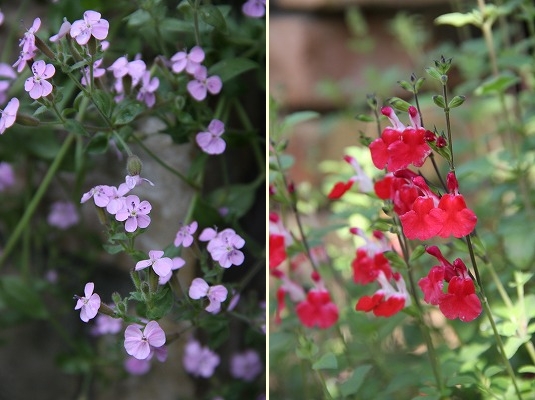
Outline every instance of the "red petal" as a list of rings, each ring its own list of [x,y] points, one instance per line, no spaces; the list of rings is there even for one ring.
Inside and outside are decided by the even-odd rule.
[[[283,235],[270,234],[269,239],[269,268],[271,269],[275,268],[281,264],[287,257],[285,246],[285,240]]]
[[[347,182],[337,182],[332,189],[328,195],[329,200],[330,199],[338,199],[348,191],[352,186],[354,182],[355,181],[351,180]]]

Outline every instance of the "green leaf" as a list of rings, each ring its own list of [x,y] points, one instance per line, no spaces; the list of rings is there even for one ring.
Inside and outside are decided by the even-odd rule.
[[[283,120],[281,126],[281,130],[286,130],[300,123],[319,117],[321,115],[317,112],[313,111],[300,111],[287,115]]]
[[[448,107],[451,108],[455,108],[463,104],[466,98],[465,96],[456,96],[449,102]]]
[[[410,256],[409,260],[411,263],[415,261],[422,256],[425,252],[425,246],[422,245],[418,245],[413,251]]]
[[[474,94],[480,96],[491,94],[496,94],[503,93],[512,86],[516,84],[520,81],[520,78],[510,73],[503,73],[496,77],[492,77],[481,84],[479,87],[475,89]]]
[[[323,369],[337,369],[338,365],[336,357],[332,352],[329,352],[321,356],[321,358],[312,365],[312,369],[316,370]]]
[[[527,365],[520,367],[518,370],[519,373],[524,373],[535,374],[535,366],[533,365]]]
[[[461,27],[470,24],[477,26],[481,26],[482,20],[479,12],[474,11],[474,12],[467,13],[465,14],[457,12],[444,14],[440,16],[435,19],[435,23],[438,25],[451,25],[457,27]]]
[[[434,95],[432,98],[434,103],[439,107],[445,109],[446,107],[445,100],[443,96],[441,95]]]
[[[138,10],[134,12],[126,17],[124,19],[128,21],[127,24],[130,28],[136,28],[146,26],[146,25],[151,19],[150,13],[144,10],[140,9],[138,9]]]
[[[107,135],[102,132],[99,132],[93,136],[89,142],[86,147],[86,152],[89,154],[102,154],[106,152],[108,148],[109,140]]]
[[[89,136],[88,132],[87,132],[83,126],[79,121],[73,119],[69,119],[65,121],[64,125],[67,131],[71,132],[69,133],[74,133],[81,136]]]
[[[494,365],[491,365],[491,366],[486,369],[485,368],[484,375],[487,377],[491,377],[499,373],[502,373],[503,371],[503,367],[498,366]]]
[[[218,30],[223,33],[227,33],[227,27],[225,19],[219,8],[213,5],[207,4],[200,7],[199,11],[199,15],[202,21],[212,26]]]
[[[397,97],[393,97],[388,100],[389,104],[395,109],[399,111],[406,112],[408,112],[408,110],[411,105],[410,103]]]
[[[117,125],[123,125],[127,124],[132,121],[144,110],[144,106],[140,103],[135,101],[123,101],[118,104],[115,111],[114,122]]]
[[[190,21],[185,21],[174,18],[165,18],[160,24],[160,29],[164,35],[170,35],[178,33],[191,33],[193,29],[193,25]]]
[[[93,101],[102,112],[108,117],[111,115],[113,107],[113,101],[110,94],[101,90],[95,90],[92,94]]]
[[[423,85],[424,81],[425,83],[425,78],[422,77],[420,78],[416,81],[415,86],[416,92],[418,92]]]
[[[147,308],[146,317],[151,320],[159,320],[171,310],[173,303],[173,297],[172,292],[167,288],[165,288],[156,293],[152,300],[156,305],[150,308]]]
[[[393,264],[391,265],[395,267],[398,269],[404,269],[408,268],[403,258],[397,252],[393,251],[387,251],[385,252],[384,253],[385,257]]]
[[[364,114],[360,114],[356,116],[356,119],[363,122],[373,122],[376,120],[372,117]]]
[[[252,184],[235,184],[215,190],[209,194],[208,201],[216,208],[227,207],[229,214],[233,215],[239,218],[246,214],[254,203],[256,186]]]
[[[354,370],[350,378],[344,382],[340,386],[340,391],[343,397],[352,395],[358,392],[363,383],[366,376],[368,374],[372,367],[371,365],[361,365]]]
[[[124,250],[122,245],[117,245],[103,244],[103,246],[104,250],[110,254],[116,254]]]
[[[398,83],[403,89],[412,93],[413,92],[413,88],[411,84],[408,82],[404,80],[400,80],[402,81],[398,81]]]
[[[434,79],[441,81],[441,77],[442,75],[436,68],[432,67],[426,67],[425,69],[428,74]]]
[[[458,376],[454,376],[448,379],[447,380],[446,385],[452,387],[450,386],[455,386],[459,385],[462,387],[471,386],[477,383],[477,381],[473,376],[467,375],[460,375]]]
[[[243,73],[252,69],[258,68],[258,63],[246,58],[233,58],[229,59],[225,59],[213,65],[209,70],[209,75],[215,75],[219,76],[223,83],[224,83],[235,77],[240,75]]]
[[[514,337],[509,337],[505,342],[504,347],[505,353],[507,358],[510,359],[514,356],[520,347],[522,345],[529,340],[529,337],[524,338]]]
[[[25,281],[19,276],[4,276],[0,278],[0,297],[3,301],[10,309],[15,310],[29,317],[40,319],[44,319],[48,317],[48,313],[35,287],[30,283]]]

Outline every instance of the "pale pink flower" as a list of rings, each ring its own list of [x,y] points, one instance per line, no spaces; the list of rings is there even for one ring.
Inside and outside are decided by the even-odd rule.
[[[206,67],[200,65],[196,70],[194,74],[194,80],[190,81],[187,85],[187,89],[190,94],[195,100],[200,101],[204,100],[207,95],[207,91],[213,95],[217,94],[221,91],[222,87],[222,82],[219,76],[212,76],[208,77]]]
[[[226,300],[228,294],[228,290],[222,285],[209,286],[205,280],[201,278],[195,278],[192,282],[189,289],[189,294],[190,298],[197,300],[206,297],[208,298],[210,303],[205,309],[207,311],[214,314],[218,313],[221,309],[221,303]]]
[[[70,31],[71,30],[71,26],[70,21],[69,23],[65,17],[64,21],[61,26],[59,32],[55,35],[51,36],[49,40],[52,42],[56,42],[67,35]]]
[[[99,68],[102,63],[103,59],[99,59],[94,62],[93,67],[93,77],[94,79],[99,78],[105,75],[106,71],[107,70],[103,68]],[[83,75],[81,80],[81,84],[87,87],[87,83],[90,79],[90,71],[89,67],[85,67],[83,71]]]
[[[244,239],[239,236],[233,229],[228,228],[216,234],[218,235],[208,243],[207,248],[211,255],[213,260],[218,262],[224,268],[228,268],[233,265],[241,265],[244,260],[244,254],[240,250],[245,244]]]
[[[92,328],[91,333],[96,336],[104,335],[109,334],[115,334],[121,331],[122,327],[122,320],[119,318],[114,318],[108,315],[104,314],[98,314],[95,320],[95,324]]]
[[[175,247],[179,247],[181,245],[184,247],[190,247],[194,240],[193,235],[197,231],[198,224],[195,220],[188,225],[182,226],[177,233],[174,242]]]
[[[52,204],[51,207],[50,213],[48,214],[47,221],[49,225],[56,227],[60,229],[66,229],[78,223],[79,221],[79,217],[77,213],[75,205],[71,202],[65,201],[57,201]]]
[[[82,321],[87,322],[96,316],[98,312],[101,303],[100,296],[93,292],[94,288],[94,282],[88,282],[85,286],[84,291],[85,297],[80,297],[75,294],[75,299],[77,299],[77,303],[74,309],[76,310],[80,309],[80,317]]]
[[[0,162],[0,192],[5,190],[9,187],[14,185],[15,181],[15,177],[14,172],[12,167],[9,163],[5,162]]]
[[[157,348],[163,346],[166,341],[165,333],[156,321],[149,321],[142,332],[138,325],[130,325],[126,328],[124,336],[125,337],[124,346],[127,353],[132,356],[140,360],[148,358],[151,352],[151,347]]]
[[[70,35],[76,40],[79,45],[85,45],[89,40],[91,36],[92,36],[99,40],[103,40],[107,37],[109,28],[109,23],[106,19],[101,19],[101,14],[95,11],[90,10],[85,12],[84,13],[84,19],[73,22],[70,31]]]
[[[5,110],[0,110],[1,117],[0,118],[0,134],[3,134],[7,128],[11,127],[15,122],[19,105],[19,100],[16,98],[12,98],[8,103],[4,109]]]
[[[199,66],[200,66],[205,57],[205,54],[202,48],[198,46],[194,46],[188,54],[186,51],[181,51],[177,53],[171,57],[172,69],[174,73],[180,73],[185,69],[188,74],[194,74]]]
[[[118,188],[113,186],[109,186],[106,194],[108,198],[108,204],[106,205],[106,209],[110,214],[115,215],[118,211],[122,209],[124,205],[124,196],[131,190],[125,183],[121,183]]]
[[[213,155],[219,154],[223,153],[226,147],[226,142],[220,137],[224,132],[224,123],[219,120],[215,119],[210,122],[207,132],[199,132],[196,136],[196,141],[199,146],[205,153]]]
[[[158,361],[163,362],[167,359],[167,347],[165,346],[156,347],[150,346],[150,351],[149,355],[146,359],[140,360],[134,357],[128,357],[124,364],[125,368],[130,374],[135,375],[142,375],[146,373],[150,370],[151,361],[155,356]]]
[[[151,204],[147,201],[140,202],[139,196],[130,195],[125,197],[123,208],[115,214],[115,218],[119,221],[125,221],[125,230],[128,232],[134,232],[138,228],[146,228],[150,224],[151,218],[147,215],[151,210]]]
[[[154,183],[152,182],[148,179],[144,178],[139,175],[127,175],[125,178],[125,182],[128,188],[131,189],[145,182],[147,182],[149,185],[154,186]]]
[[[132,86],[136,86],[142,78],[146,70],[146,63],[142,60],[135,60],[128,63],[126,56],[122,56],[115,61],[107,70],[112,71],[114,77],[120,81],[120,85],[115,87],[117,92],[122,92],[122,83],[121,79],[127,75],[131,76],[132,82]]]
[[[95,205],[99,207],[106,207],[110,201],[110,198],[113,194],[113,190],[110,186],[104,185],[98,185],[93,188],[89,191],[83,194],[80,203],[84,203],[93,197]]]
[[[54,75],[55,71],[55,67],[51,64],[47,64],[42,60],[34,62],[31,68],[32,69],[33,77],[29,77],[25,82],[24,89],[29,92],[29,94],[32,99],[37,99],[41,97],[45,97],[49,95],[52,91],[53,87],[46,79],[50,78]]]
[[[36,55],[36,51],[30,52],[21,51],[19,57],[15,63],[14,62],[13,67],[17,67],[17,72],[20,73],[23,71],[27,63],[27,61],[31,61],[35,56]]]
[[[181,268],[185,265],[185,260],[180,257],[176,257],[172,258],[172,265],[171,270],[168,274],[164,276],[160,276],[158,281],[159,285],[163,285],[167,283],[171,278],[174,271]]]
[[[220,364],[220,357],[214,352],[207,347],[203,347],[197,340],[190,340],[186,345],[184,349],[183,364],[186,371],[194,376],[208,378],[212,376],[216,367]]]
[[[212,228],[205,228],[201,233],[199,236],[199,240],[202,241],[209,241],[216,237],[217,235],[217,230]]]
[[[242,6],[242,12],[247,16],[253,18],[262,18],[265,14],[265,8],[266,0],[247,0]]]
[[[157,250],[150,250],[149,253],[149,259],[137,262],[135,269],[137,271],[144,269],[151,266],[156,274],[161,277],[168,275],[171,271],[173,264],[172,260],[168,257],[163,257],[165,251]]]
[[[250,349],[241,353],[235,354],[232,356],[230,364],[230,372],[233,377],[238,379],[242,379],[246,381],[251,381],[255,379],[257,375],[261,373],[263,369],[262,361],[259,355],[256,351]]]
[[[31,28],[27,30],[22,38],[19,43],[19,47],[22,47],[22,52],[29,53],[34,53],[38,50],[35,44],[35,34],[39,28],[41,24],[40,18],[35,18]]]
[[[141,82],[141,86],[136,97],[137,101],[144,102],[150,108],[154,106],[156,100],[155,93],[159,86],[159,79],[154,76],[151,80],[150,71],[145,71],[142,77]]]

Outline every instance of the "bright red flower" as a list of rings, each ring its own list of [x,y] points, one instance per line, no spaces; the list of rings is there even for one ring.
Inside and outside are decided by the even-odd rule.
[[[471,277],[466,277],[456,276],[451,279],[448,286],[448,293],[444,294],[439,304],[440,309],[446,318],[451,319],[459,318],[462,322],[470,322],[479,316],[482,311],[482,306],[478,297],[475,293],[475,287]]]
[[[418,197],[413,204],[412,210],[400,216],[400,220],[402,225],[405,236],[410,239],[427,240],[437,235],[442,228],[445,216],[443,210],[435,207],[433,199],[428,197]]]
[[[327,197],[330,199],[337,199],[341,198],[343,194],[350,190],[351,186],[352,187],[355,180],[351,179],[347,182],[337,182],[331,190]]]
[[[328,328],[337,322],[339,315],[338,307],[331,301],[331,298],[327,290],[323,289],[313,288],[308,293],[306,299],[298,304],[296,308],[297,315],[303,325],[310,328],[316,326],[323,329]]]
[[[275,234],[269,234],[269,267],[270,269],[278,267],[287,257],[285,245],[285,239],[283,235]]]
[[[410,305],[410,298],[404,281],[402,277],[399,273],[395,273],[392,275],[398,289],[396,290],[389,282],[384,273],[380,272],[377,277],[377,282],[380,284],[381,288],[375,292],[373,296],[364,296],[359,299],[355,307],[356,311],[363,311],[367,312],[372,311],[377,316],[389,317],[400,311],[405,307]]]
[[[474,229],[477,223],[477,217],[473,211],[467,208],[465,201],[462,195],[446,194],[441,197],[438,207],[446,212],[442,228],[437,234],[441,237],[446,238],[452,235],[457,238],[463,237],[471,233]]]
[[[376,280],[381,270],[389,280],[392,276],[392,270],[389,261],[382,252],[374,254],[370,256],[365,248],[359,248],[356,252],[356,258],[352,261],[353,275],[353,279],[355,283],[364,285],[372,282]]]
[[[338,199],[344,194],[352,187],[354,182],[358,182],[360,191],[366,193],[371,192],[373,188],[371,179],[366,174],[363,170],[360,165],[354,157],[346,155],[344,157],[344,161],[351,165],[355,171],[355,175],[350,178],[347,182],[337,182],[331,191],[328,195],[328,199]]]
[[[435,266],[429,271],[428,276],[420,279],[418,283],[420,287],[424,294],[424,301],[429,304],[438,305],[444,295],[443,290],[444,272],[444,268],[439,266]]]

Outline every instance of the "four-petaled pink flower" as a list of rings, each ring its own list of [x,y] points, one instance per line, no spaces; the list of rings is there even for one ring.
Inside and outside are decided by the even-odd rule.
[[[151,78],[150,71],[145,71],[141,79],[141,86],[137,95],[136,98],[138,101],[143,102],[150,108],[154,106],[156,100],[155,93],[159,86],[159,80],[156,76]]]
[[[153,270],[158,276],[163,277],[169,274],[173,266],[173,261],[168,257],[163,257],[165,251],[157,250],[150,250],[149,253],[149,259],[137,262],[135,269],[137,271],[152,266]]]
[[[70,31],[70,35],[76,40],[79,45],[86,45],[92,35],[99,40],[103,40],[107,37],[109,28],[109,23],[106,19],[101,19],[101,14],[95,11],[91,10],[84,12],[84,19],[73,22]]]
[[[89,191],[83,194],[80,203],[84,203],[88,201],[92,196],[95,204],[99,207],[105,207],[110,203],[110,198],[114,193],[111,187],[106,185],[99,185],[94,187]]]
[[[203,347],[197,340],[191,340],[186,345],[184,349],[183,364],[186,371],[194,376],[199,376],[204,378],[208,378],[212,376],[216,367],[220,364],[220,357],[214,352],[207,347]]]
[[[11,127],[14,124],[19,106],[19,100],[16,98],[12,98],[8,103],[4,109],[5,110],[0,110],[1,117],[0,118],[0,134],[3,134],[7,128]]]
[[[245,244],[245,240],[232,229],[228,228],[218,233],[208,244],[207,248],[211,255],[213,260],[218,262],[224,268],[228,268],[233,265],[241,265],[244,260],[244,256],[243,252],[239,251]]]
[[[75,296],[75,299],[77,299],[77,303],[74,309],[76,310],[81,309],[80,313],[80,317],[82,321],[87,322],[96,316],[98,312],[101,303],[100,296],[93,292],[94,288],[94,282],[89,282],[85,285],[84,292],[85,296],[83,297]]]
[[[204,100],[206,97],[208,92],[214,95],[220,93],[222,86],[222,82],[219,76],[212,76],[208,77],[206,67],[200,65],[196,70],[194,74],[194,80],[190,81],[187,85],[187,89],[190,94],[195,100],[200,101]]]
[[[177,53],[171,57],[172,67],[173,72],[178,73],[182,72],[185,69],[188,74],[194,74],[199,66],[200,66],[205,57],[205,54],[202,48],[198,46],[194,46],[188,54],[186,51],[181,51]]]
[[[171,270],[167,275],[159,277],[158,282],[159,285],[164,285],[170,280],[172,276],[174,271],[181,268],[186,264],[185,260],[180,257],[177,256],[172,259],[172,265]]]
[[[182,226],[177,233],[173,244],[177,247],[181,245],[184,247],[190,247],[193,242],[193,234],[197,231],[198,224],[195,220],[188,225]]]
[[[189,294],[190,298],[197,300],[207,296],[210,302],[210,304],[204,309],[211,313],[215,314],[219,312],[221,308],[221,302],[225,301],[228,294],[228,290],[222,285],[209,286],[208,283],[201,278],[195,278],[192,282],[189,289]]]
[[[132,356],[140,360],[146,359],[151,352],[151,347],[158,348],[164,345],[166,341],[165,333],[156,321],[150,321],[145,327],[143,331],[136,325],[130,325],[126,328],[124,336],[125,336],[124,346],[127,353]]]
[[[140,202],[139,196],[130,195],[125,197],[123,208],[114,215],[118,221],[126,221],[125,226],[125,230],[128,232],[134,232],[138,228],[146,228],[150,224],[151,218],[146,214],[150,213],[152,206],[147,200]]]
[[[242,12],[249,17],[254,18],[260,18],[264,16],[265,14],[265,0],[247,0],[242,6]]]
[[[213,155],[219,154],[223,153],[226,147],[226,142],[220,137],[224,132],[224,123],[219,120],[215,119],[210,122],[208,127],[208,131],[204,132],[199,132],[196,136],[196,141],[199,146],[205,153]]]
[[[27,30],[22,38],[19,43],[19,47],[22,47],[22,52],[29,53],[34,53],[38,50],[35,44],[35,34],[39,28],[41,24],[40,18],[35,18],[31,28]]]
[[[49,95],[52,91],[53,87],[46,79],[50,78],[54,75],[55,71],[55,67],[51,64],[47,64],[42,60],[34,62],[31,68],[34,76],[27,79],[24,86],[25,90],[29,92],[30,97],[33,99],[37,99],[41,97],[45,97]]]

